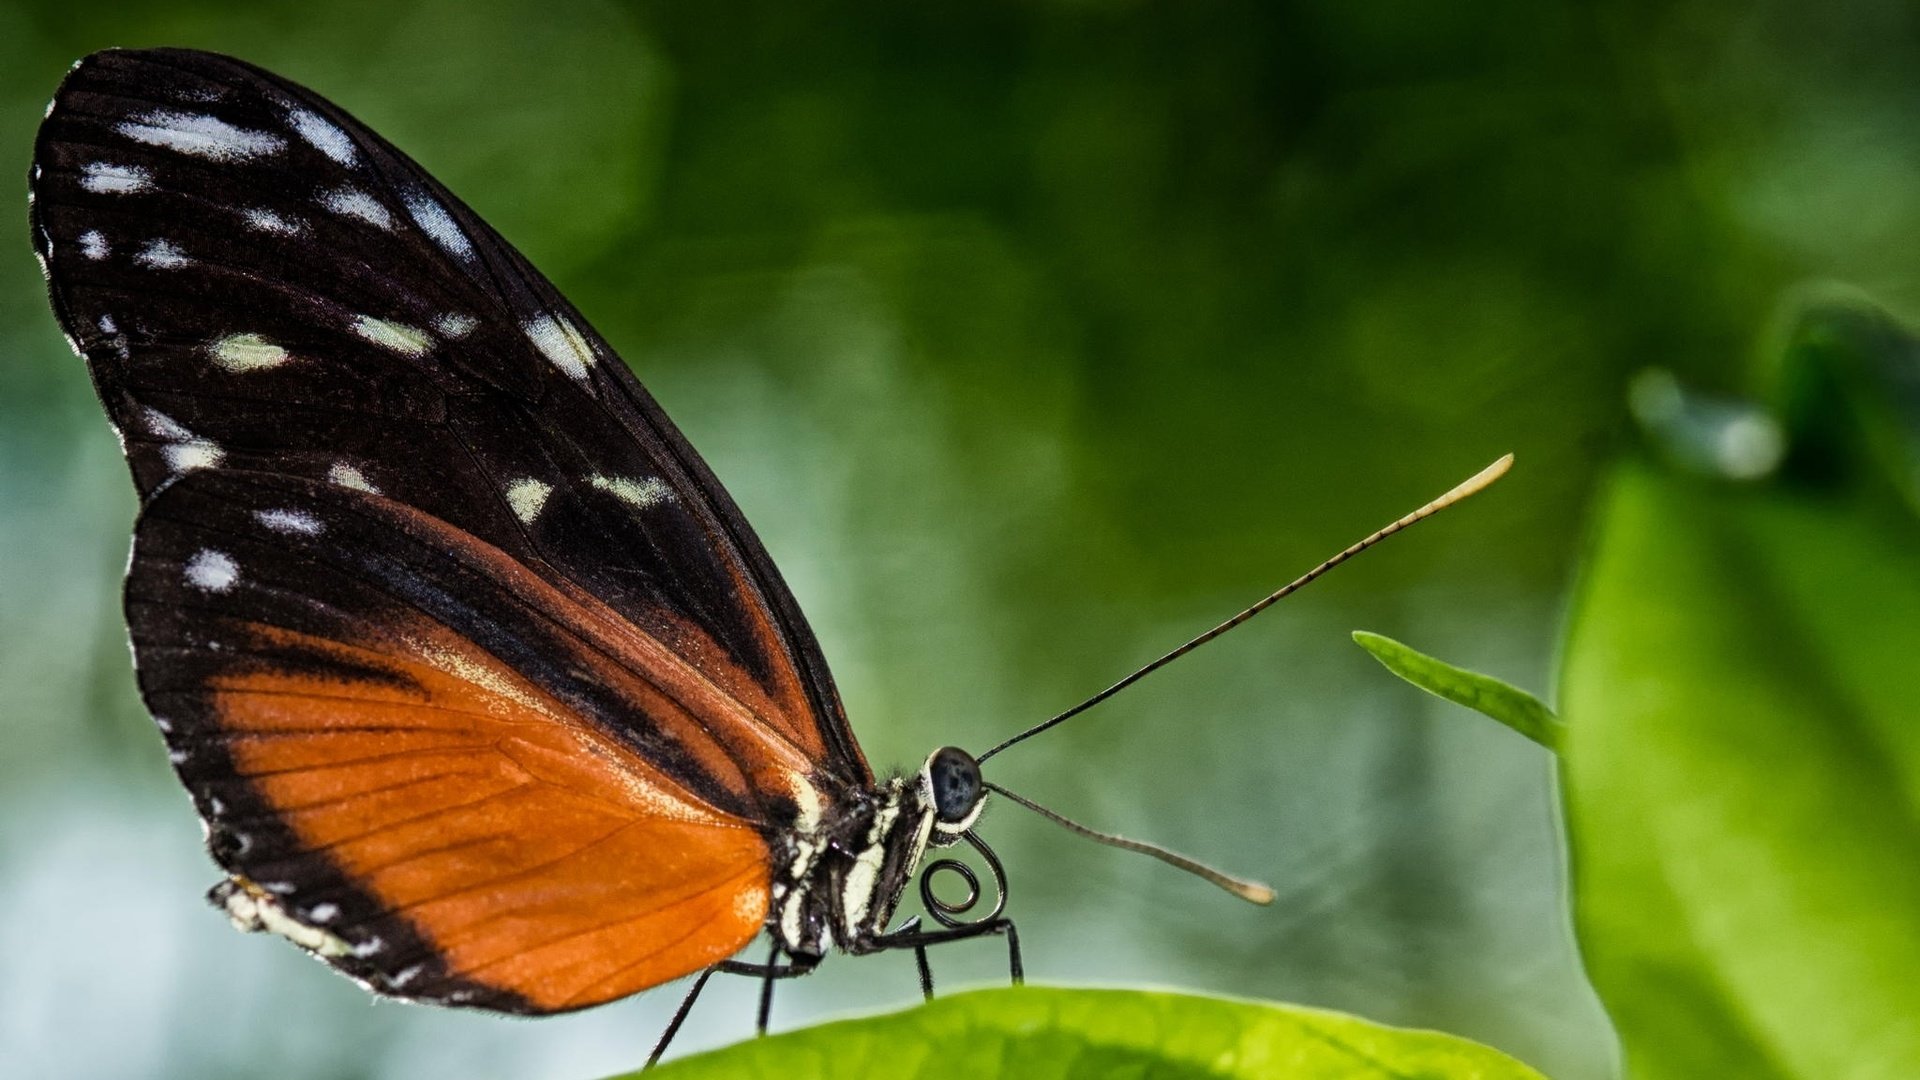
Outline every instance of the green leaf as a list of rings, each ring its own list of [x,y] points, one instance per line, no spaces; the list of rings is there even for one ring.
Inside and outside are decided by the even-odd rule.
[[[1561,698],[1569,734],[1564,757],[1574,855],[1576,918],[1591,974],[1615,1021],[1635,1078],[1912,1078],[1920,1065],[1920,533],[1889,501],[1772,488],[1732,490],[1631,466],[1617,476],[1602,506],[1593,558],[1573,622]]]
[[[888,1080],[1006,1077],[1070,1080],[1122,1077],[1132,1080],[1233,1080],[1237,1078],[1397,1078],[1537,1079],[1539,1074],[1501,1053],[1464,1039],[1432,1032],[1392,1028],[1331,1011],[1157,992],[1016,987],[956,994],[903,1012],[834,1023],[760,1039],[668,1064],[646,1075],[646,1080],[754,1080],[858,1080],[865,1077]]]
[[[1365,631],[1353,631],[1353,640],[1383,664],[1387,669],[1413,685],[1439,697],[1474,710],[1509,727],[1550,750],[1558,751],[1562,742],[1563,725],[1553,712],[1533,695],[1492,677],[1445,663],[1385,636]]]

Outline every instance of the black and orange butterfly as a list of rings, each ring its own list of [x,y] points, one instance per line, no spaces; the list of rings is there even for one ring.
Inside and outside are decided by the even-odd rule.
[[[914,950],[929,994],[926,945],[985,934],[1005,934],[1016,979],[1020,962],[999,862],[971,829],[992,790],[1103,841],[1151,853],[1259,902],[1273,894],[1152,847],[1086,830],[982,780],[978,761],[1107,697],[1115,688],[978,756],[942,747],[915,773],[876,779],[856,742],[815,639],[769,557],[719,482],[624,364],[563,297],[483,221],[393,146],[314,93],[229,57],[164,49],[102,52],[80,61],[62,84],[38,136],[31,175],[32,233],[61,320],[119,434],[142,502],[124,599],[141,689],[227,877],[210,895],[242,929],[275,931],[375,992],[416,1001],[536,1015],[594,1006],[693,972],[735,971],[772,979],[809,970],[829,951]],[[932,895],[926,851],[964,840],[979,849],[996,877],[993,911],[971,915],[981,890],[954,905]],[[893,918],[916,873],[936,928]],[[1120,687],[1263,609],[1325,567],[1126,679]],[[1329,566],[1492,478],[1486,474],[1332,559]],[[764,930],[773,943],[767,964],[729,960]]]

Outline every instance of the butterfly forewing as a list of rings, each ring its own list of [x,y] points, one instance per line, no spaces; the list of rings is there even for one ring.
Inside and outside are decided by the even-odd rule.
[[[813,752],[822,772],[851,784],[871,780],[811,634],[773,565],[721,486],[611,349],[524,259],[418,166],[332,105],[280,79],[228,58],[175,50],[96,53],[70,73],[38,138],[33,180],[35,230],[61,320],[86,357],[144,496],[182,473],[210,466],[276,472],[382,492],[470,532],[547,574],[574,582],[663,639],[682,623],[698,624],[762,693],[762,719]]]
[[[693,968],[739,943],[736,924],[767,884],[767,837],[847,790],[872,784],[812,635],[780,577],[725,491],[612,350],[523,258],[413,162],[327,101],[253,67],[213,54],[157,50],[94,54],[69,73],[39,134],[31,177],[34,243],[48,271],[54,305],[120,434],[144,505],[127,601],[144,691],[212,828],[215,855],[255,888],[233,903],[328,915],[348,952],[328,958],[386,991],[539,1011],[603,1000]],[[626,974],[504,957],[541,934],[560,934],[565,962],[610,931],[566,923],[586,906],[527,916],[517,904],[597,887],[639,896],[628,930],[665,911],[713,929],[662,933],[678,942],[664,961],[625,937]],[[566,739],[585,740],[597,772],[496,790],[532,767],[500,750],[503,731],[531,732],[540,757],[551,765]],[[541,857],[575,868],[609,855],[616,872],[592,884],[582,868],[552,891]],[[525,825],[548,816],[571,827],[535,842]],[[592,858],[559,850],[606,827]],[[660,807],[697,805],[698,825]],[[525,898],[487,874],[523,881]]]

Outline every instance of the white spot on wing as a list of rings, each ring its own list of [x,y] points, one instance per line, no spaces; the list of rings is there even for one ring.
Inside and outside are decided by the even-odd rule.
[[[238,929],[249,932],[268,931],[275,933],[323,957],[335,957],[359,953],[338,936],[300,921],[286,912],[277,898],[244,878],[234,877],[229,886],[223,886],[225,908],[232,923]]]
[[[518,519],[524,523],[531,523],[541,510],[552,491],[551,485],[532,478],[523,478],[513,481],[507,488],[505,494],[510,507]]]
[[[142,167],[116,165],[95,161],[84,166],[80,185],[89,192],[105,194],[123,194],[139,192],[151,186],[152,174]]]
[[[212,469],[228,456],[218,445],[204,438],[197,438],[192,442],[175,442],[160,452],[167,461],[167,468],[176,473],[191,473],[196,469]]]
[[[392,976],[390,980],[391,985],[396,988],[403,988],[421,975],[424,970],[424,964],[415,964],[403,969]]]
[[[195,587],[208,592],[225,592],[239,580],[239,569],[232,557],[223,552],[210,549],[202,549],[194,554],[185,565],[185,579]]]
[[[253,515],[260,524],[272,531],[289,535],[318,536],[323,530],[322,522],[304,511],[289,509],[256,510]]]
[[[285,349],[266,340],[256,333],[228,335],[211,345],[211,354],[216,363],[225,370],[238,373],[275,367],[289,359]]]
[[[478,325],[479,320],[467,314],[455,312],[435,316],[433,323],[434,328],[450,339],[457,339],[463,337]]]
[[[255,208],[242,211],[242,217],[249,227],[259,231],[277,235],[293,235],[299,232],[300,225],[271,210],[262,208]]]
[[[167,415],[151,408],[146,408],[143,414],[143,418],[152,432],[161,438],[173,441],[183,441],[195,438],[193,433]]]
[[[155,239],[149,241],[134,257],[134,261],[144,266],[156,269],[175,269],[188,265],[191,261],[179,247],[164,239]]]
[[[323,902],[313,906],[308,913],[308,917],[315,923],[328,923],[338,916],[340,910],[336,904],[329,902]]]
[[[357,149],[351,138],[342,130],[321,116],[306,110],[296,108],[289,112],[288,119],[295,131],[302,139],[337,163],[346,166],[353,166],[357,160]]]
[[[200,437],[158,410],[147,408],[142,415],[150,431],[168,444],[162,451],[163,457],[172,473],[183,473],[196,469],[219,466],[225,456],[223,450],[211,440]]]
[[[364,191],[349,186],[323,192],[320,197],[321,205],[334,213],[359,219],[384,230],[390,230],[392,226],[391,216],[386,206]]]
[[[93,260],[100,260],[106,258],[110,252],[109,245],[102,233],[96,230],[88,230],[80,235],[78,239],[82,253],[87,258]]]
[[[423,356],[431,347],[431,341],[422,331],[408,326],[364,315],[356,315],[350,327],[354,333],[369,341],[408,357]]]
[[[644,510],[670,498],[673,492],[659,479],[650,478],[639,480],[595,474],[589,477],[589,482],[594,488],[611,494],[635,508]]]
[[[378,494],[378,490],[357,467],[344,463],[338,463],[331,467],[327,475],[328,480],[336,485],[366,492]]]
[[[155,110],[115,125],[118,132],[138,142],[220,162],[236,162],[277,153],[286,146],[283,140],[273,134],[240,128],[210,115],[164,110]]]
[[[439,202],[424,192],[406,188],[401,195],[409,214],[420,228],[446,251],[465,261],[472,261],[476,254],[468,239],[448,212]]]
[[[522,323],[522,330],[539,351],[561,370],[576,380],[585,381],[596,358],[591,347],[577,328],[563,317],[541,315]]]
[[[97,322],[98,327],[103,334],[112,334],[117,333],[117,325],[110,315],[101,315]]]

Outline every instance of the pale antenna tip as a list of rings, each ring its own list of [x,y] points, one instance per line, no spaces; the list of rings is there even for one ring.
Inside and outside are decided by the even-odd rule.
[[[1514,453],[1508,453],[1458,485],[1434,502],[1435,509],[1458,502],[1483,490],[1505,475],[1509,470],[1514,460]]]
[[[1265,885],[1251,882],[1236,882],[1227,887],[1233,894],[1252,903],[1264,906],[1269,905],[1276,899],[1275,889]]]

